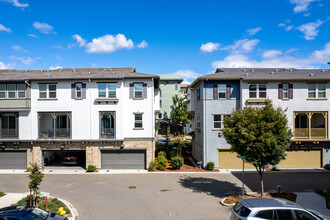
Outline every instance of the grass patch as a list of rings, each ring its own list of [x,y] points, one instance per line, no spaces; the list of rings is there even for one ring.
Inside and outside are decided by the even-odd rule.
[[[4,196],[6,194],[2,191],[0,191],[0,197]]]
[[[296,200],[297,195],[293,193],[286,193],[284,192],[279,195],[281,196],[278,196],[278,193],[264,193],[264,198],[281,198],[289,200],[293,202],[297,201]],[[234,196],[228,196],[224,201],[224,203],[229,204],[236,204],[240,198],[241,199],[242,199],[242,195],[238,195]],[[259,194],[246,194],[248,195],[244,195],[244,199],[247,198],[260,198],[261,195]]]
[[[52,213],[57,213],[58,210],[61,206],[65,210],[67,214],[70,214],[70,211],[65,204],[56,198],[48,198],[48,211]],[[30,197],[29,195],[20,200],[16,203],[11,205],[12,206],[29,206],[30,204]],[[45,197],[39,197],[38,201],[39,201],[38,207],[42,209],[45,209]]]
[[[328,209],[330,209],[330,190],[315,189],[314,191],[318,194],[324,197],[325,197],[326,203],[327,210]]]

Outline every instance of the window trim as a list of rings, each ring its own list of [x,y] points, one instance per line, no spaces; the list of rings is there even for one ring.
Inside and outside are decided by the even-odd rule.
[[[218,84],[218,99],[226,99],[227,97],[227,84]],[[222,91],[220,92],[220,88],[221,86],[224,87],[224,91]],[[224,97],[220,97],[220,93],[225,94],[224,95]]]
[[[0,93],[4,93],[4,98],[1,98],[0,96],[0,99],[6,99],[7,97],[7,85],[6,84],[2,84],[0,85],[4,85],[4,90],[0,90]]]
[[[289,99],[289,83],[283,83],[282,86],[282,99]],[[286,98],[285,96],[286,93]]]
[[[143,99],[143,83],[141,82],[137,82],[133,84],[133,98],[136,99]],[[137,85],[140,84],[141,86],[141,91],[137,90],[136,91],[135,85]],[[141,96],[136,96],[136,92],[141,92]]]
[[[75,99],[82,99],[82,91],[83,83],[79,82],[78,82],[76,83],[75,84]],[[80,96],[78,96],[78,92],[79,92],[77,88],[77,85],[81,85],[80,90]]]
[[[224,117],[227,116],[231,116],[231,114],[229,113],[212,113],[213,119],[213,126],[212,130],[215,131],[223,130],[224,129],[223,120],[224,122]],[[220,128],[215,128],[214,123],[215,125],[214,116],[216,115],[221,115],[221,119],[220,121],[216,121],[216,122],[220,122],[221,124],[220,123]]]
[[[7,93],[7,99],[17,99],[17,85],[15,84],[7,84],[7,91],[6,89]],[[15,89],[10,91],[9,91],[8,87],[10,86],[8,85],[14,85],[15,87]],[[15,95],[15,97],[13,98],[9,97],[9,93],[14,93]]]
[[[134,125],[133,130],[142,130],[144,129],[143,124],[143,114],[145,113],[141,112],[135,112],[133,113],[134,117]],[[136,120],[136,115],[141,115],[141,120]],[[136,127],[136,123],[139,122],[141,123],[141,127]]]
[[[201,123],[200,116],[199,114],[197,115],[196,116],[196,128],[200,128],[201,127]]]
[[[55,83],[47,83],[43,84],[39,84],[39,100],[57,100],[57,84]],[[44,98],[40,97],[40,93],[41,93],[40,87],[41,85],[45,85],[46,87],[45,94],[46,92],[46,97]],[[52,92],[49,88],[50,84],[51,85],[55,86],[55,91],[52,90]],[[50,93],[55,93],[55,97],[51,97],[50,99]]]
[[[265,83],[263,84],[248,84],[249,95],[249,99],[266,99],[267,97],[267,84]],[[257,86],[256,87],[255,91],[251,91],[250,89],[250,85],[251,86],[253,85]],[[256,97],[251,97],[251,94],[249,93],[254,92],[256,93]],[[265,86],[265,90],[261,90],[260,92],[260,86],[263,85]],[[265,92],[265,97],[260,97],[260,93],[263,92]]]
[[[307,100],[320,99],[327,99],[327,83],[311,83],[307,85]],[[321,85],[324,85],[324,91],[323,89],[320,91],[319,86]],[[322,91],[323,92],[324,92],[324,97],[320,97],[320,93]],[[310,97],[311,92],[313,92],[314,96],[315,97]],[[315,86],[315,89],[310,89],[310,86]]]

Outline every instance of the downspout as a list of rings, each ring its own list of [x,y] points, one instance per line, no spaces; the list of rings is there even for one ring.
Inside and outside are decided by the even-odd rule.
[[[89,111],[90,115],[90,127],[89,125],[90,133],[90,148],[92,144],[92,109],[91,111],[92,106],[92,102],[91,89],[89,89],[90,91],[89,90],[90,96],[90,107]],[[94,160],[94,151],[93,147],[91,148],[92,154],[92,165],[94,165],[95,167]],[[90,84],[92,83],[91,79],[88,79],[88,80]],[[85,89],[87,90],[87,84]]]
[[[207,141],[206,123],[206,116],[205,118],[206,113],[206,109],[205,92],[205,88],[204,81],[203,79],[202,88],[202,97],[203,113],[203,144],[204,153],[203,158],[203,169],[206,165],[207,155]]]
[[[154,78],[152,78],[152,81],[153,89],[151,93],[152,93],[151,97],[152,111],[152,126],[153,124],[152,129],[153,127],[152,132],[152,160],[156,159],[154,158],[155,154],[154,151],[155,153],[155,119],[154,102],[155,98],[154,93],[155,84],[154,83]]]

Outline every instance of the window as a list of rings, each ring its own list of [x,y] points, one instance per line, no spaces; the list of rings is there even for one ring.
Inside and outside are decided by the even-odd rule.
[[[143,128],[143,123],[142,118],[143,114],[137,113],[135,113],[134,117],[135,119],[134,128]]]
[[[162,108],[162,100],[160,100],[160,108]]]
[[[16,84],[8,84],[7,87],[8,95],[8,99],[15,99],[16,97]]]
[[[47,98],[51,99],[55,99],[56,97],[56,84],[39,84],[39,98],[43,99],[47,99]]]
[[[289,84],[283,84],[283,98],[285,99],[289,98]]]
[[[134,86],[134,98],[142,98],[142,96],[143,84],[141,83],[135,83]]]
[[[226,84],[219,84],[218,87],[218,98],[226,98]]]
[[[256,215],[255,217],[257,217],[263,219],[272,220],[273,218],[273,210],[261,210],[263,211],[259,211]]]
[[[75,83],[76,94],[76,98],[79,99],[83,98],[82,97],[82,83]]]
[[[308,98],[326,98],[326,84],[308,84]]]
[[[197,101],[201,100],[200,99],[200,87],[198,87],[197,90]]]
[[[103,98],[107,97],[106,96],[106,84],[98,84],[98,97]]]
[[[101,126],[100,131],[100,137],[103,138],[114,138],[115,134],[115,117],[114,112],[104,112],[100,113]]]
[[[18,98],[20,99],[24,99],[26,96],[26,84],[17,84]]]
[[[277,210],[277,213],[278,219],[293,220],[293,218],[291,210]]]
[[[108,97],[111,98],[115,98],[116,96],[116,83],[109,83],[107,89],[108,87]]]
[[[160,88],[159,92],[161,98],[162,96],[162,90]]]
[[[178,83],[175,83],[175,90],[178,90]]]
[[[221,121],[222,116],[221,118],[222,115],[213,115],[214,121],[214,127],[213,125],[214,129],[220,129],[221,128],[222,120]]]
[[[6,97],[6,84],[0,84],[0,99],[5,99]]]
[[[249,98],[266,98],[267,96],[267,89],[266,84],[250,84],[249,87]]]
[[[316,220],[318,219],[314,217],[310,214],[302,210],[295,210],[294,213],[295,211],[296,219],[299,220]]]
[[[201,124],[200,119],[200,115],[197,115],[196,118],[196,127],[199,128],[200,128]]]

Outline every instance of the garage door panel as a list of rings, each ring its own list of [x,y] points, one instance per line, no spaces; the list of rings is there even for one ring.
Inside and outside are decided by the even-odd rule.
[[[106,151],[101,151],[101,168],[104,169],[145,169],[145,151],[116,151],[108,150]]]
[[[26,169],[27,165],[27,155],[26,151],[3,151],[1,152],[0,153],[0,169]]]
[[[286,152],[287,156],[286,155],[286,160],[281,161],[278,166],[280,167],[278,168],[321,168],[322,166],[322,159],[321,161],[322,155],[321,150],[312,150],[308,151],[302,150],[298,150],[300,151],[288,151]]]
[[[218,156],[219,158],[219,169],[242,169],[243,164],[241,159],[236,156],[238,156],[237,153],[235,153],[229,150],[219,150]],[[244,166],[245,168],[250,169],[255,168],[254,166],[248,163],[245,163]]]

